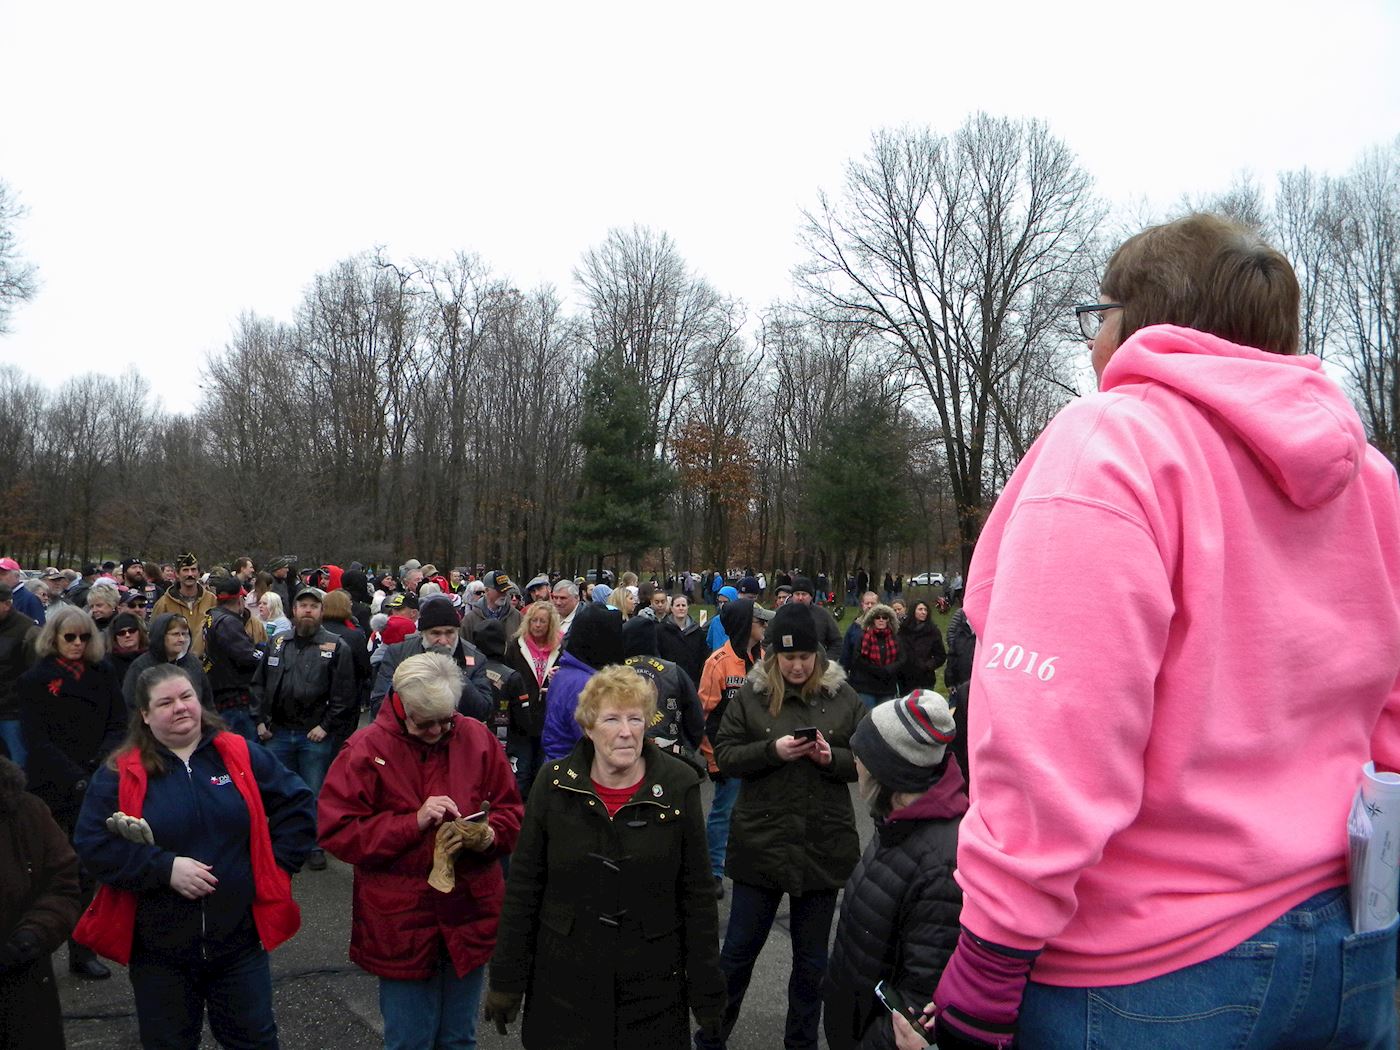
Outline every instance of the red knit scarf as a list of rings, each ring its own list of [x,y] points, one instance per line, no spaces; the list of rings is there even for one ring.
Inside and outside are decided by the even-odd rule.
[[[883,667],[892,665],[897,661],[899,654],[898,642],[892,630],[887,626],[882,629],[872,626],[865,629],[861,638],[860,651],[862,658],[877,666]]]

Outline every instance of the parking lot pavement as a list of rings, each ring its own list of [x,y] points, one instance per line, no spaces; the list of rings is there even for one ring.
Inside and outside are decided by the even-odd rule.
[[[382,1046],[382,1025],[378,1008],[377,981],[347,962],[350,925],[351,870],[331,857],[324,872],[304,872],[295,878],[294,891],[302,909],[303,923],[299,934],[272,954],[274,997],[281,1044],[287,1050],[370,1050]],[[140,1050],[130,985],[125,969],[113,966],[114,978],[99,982],[81,981],[67,974],[65,949],[54,955],[69,1050]],[[768,1050],[781,1045],[790,959],[787,909],[784,905],[757,965],[739,1022],[729,1042],[730,1050]],[[499,1036],[492,1026],[482,1024],[477,1035],[482,1050],[520,1047],[518,1021],[508,1036]],[[872,825],[859,802],[855,804],[862,842],[868,840]],[[728,893],[720,905],[721,935],[728,917]],[[206,1027],[203,1047],[218,1047]]]

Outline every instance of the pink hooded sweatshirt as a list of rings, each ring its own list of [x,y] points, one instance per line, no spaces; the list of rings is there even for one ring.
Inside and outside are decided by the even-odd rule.
[[[1133,334],[1109,360],[1098,392],[1063,409],[1021,463],[985,525],[969,573],[966,612],[978,636],[969,713],[972,806],[962,825],[956,878],[966,892],[962,923],[977,936],[1022,950],[1044,947],[1031,976],[1041,983],[1080,987],[1134,983],[1208,959],[1237,945],[1310,896],[1346,882],[1346,818],[1364,761],[1400,769],[1400,497],[1394,468],[1367,442],[1357,414],[1314,357],[1268,354],[1185,328],[1158,325]]]

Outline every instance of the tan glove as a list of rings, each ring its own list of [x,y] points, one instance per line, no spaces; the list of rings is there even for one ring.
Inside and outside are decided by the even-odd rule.
[[[475,852],[483,852],[494,843],[494,831],[486,821],[474,822],[460,820],[455,822],[460,829],[462,846],[466,849]]]
[[[105,824],[108,831],[112,834],[138,844],[154,845],[155,840],[151,829],[147,821],[143,818],[135,818],[118,811],[106,819]]]
[[[462,849],[461,831],[457,821],[448,821],[439,826],[436,835],[434,851],[434,863],[428,879],[430,887],[444,893],[451,892],[455,887],[455,859]]]

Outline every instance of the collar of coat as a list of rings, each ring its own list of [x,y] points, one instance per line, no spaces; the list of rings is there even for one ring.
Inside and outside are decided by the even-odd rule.
[[[665,807],[678,807],[685,793],[698,779],[698,772],[682,760],[666,755],[648,738],[644,742],[642,755],[645,769],[642,781],[629,804],[653,803]],[[592,742],[585,736],[579,740],[568,756],[547,764],[543,772],[555,788],[594,795],[591,778],[594,750]]]

